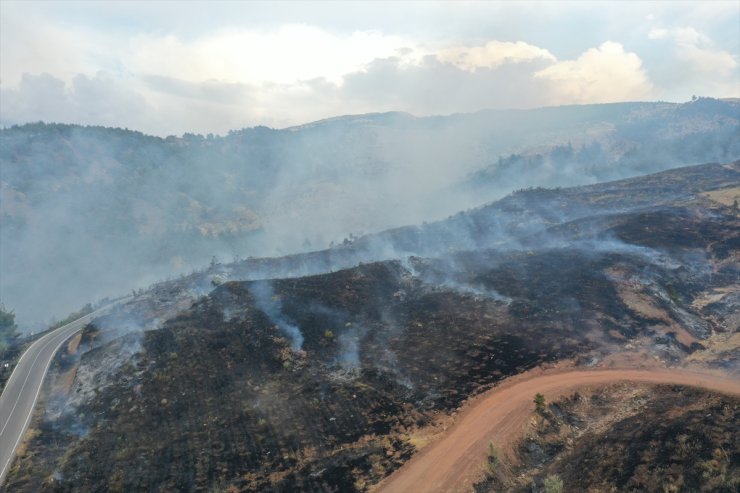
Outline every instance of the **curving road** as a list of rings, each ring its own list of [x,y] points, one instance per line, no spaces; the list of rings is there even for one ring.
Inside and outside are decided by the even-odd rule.
[[[588,370],[539,375],[519,380],[515,378],[484,394],[462,413],[441,439],[427,447],[378,485],[376,492],[421,493],[471,491],[473,483],[481,477],[488,443],[492,441],[504,450],[520,437],[529,418],[534,409],[533,396],[539,391],[549,400],[580,387],[592,385],[604,385],[624,381],[654,384],[674,384],[698,387],[740,396],[740,381],[736,378],[715,373],[673,369],[637,370],[631,369],[611,370]]]
[[[0,397],[0,485],[2,485],[10,467],[17,447],[21,440],[30,422],[35,404],[39,395],[45,375],[57,350],[72,336],[90,322],[100,311],[86,315],[77,320],[48,333],[33,343],[24,353],[19,360]]]

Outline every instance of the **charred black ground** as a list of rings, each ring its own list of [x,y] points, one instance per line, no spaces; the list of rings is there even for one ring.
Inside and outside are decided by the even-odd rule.
[[[625,181],[572,189],[522,191],[491,205],[419,228],[407,228],[360,240],[332,251],[280,259],[252,259],[153,287],[107,317],[97,319],[58,357],[45,412],[37,417],[26,449],[16,461],[6,486],[13,491],[364,491],[400,466],[416,450],[415,432],[441,414],[453,413],[467,397],[526,369],[567,359],[590,365],[634,360],[680,364],[692,361],[734,369],[738,352],[731,342],[738,329],[735,317],[740,229],[737,208],[704,194],[739,187],[738,164],[693,167]],[[304,276],[300,274],[364,261],[373,255],[399,259],[365,263],[333,272]],[[228,280],[258,278],[277,272],[294,276],[275,280]],[[291,328],[300,330],[300,350]],[[635,431],[635,440],[649,440]]]
[[[526,493],[541,487],[548,476],[561,479],[565,491],[716,492],[732,493],[740,486],[740,445],[737,426],[740,415],[740,402],[737,398],[676,386],[649,387],[622,384],[600,389],[588,389],[547,405],[537,412],[525,439],[518,445],[516,465],[509,465],[505,459],[498,464],[497,471],[475,488],[478,493],[505,491]]]

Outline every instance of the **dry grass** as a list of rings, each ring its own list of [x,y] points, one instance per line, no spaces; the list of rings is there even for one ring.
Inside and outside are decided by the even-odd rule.
[[[54,380],[53,388],[52,389],[52,393],[59,393],[64,395],[68,395],[74,383],[77,372],[77,366],[74,366],[67,371],[58,375]]]
[[[619,296],[626,306],[636,313],[646,318],[663,321],[665,325],[661,324],[651,325],[651,329],[665,335],[672,332],[680,343],[686,346],[691,346],[697,339],[672,319],[672,317],[663,309],[657,306],[654,302],[648,295],[631,290],[629,286],[622,285],[617,288]]]
[[[436,435],[421,430],[418,432],[413,433],[408,436],[408,442],[414,446],[418,451],[425,447],[429,444],[434,440]]]
[[[70,340],[67,345],[67,350],[68,354],[72,355],[76,355],[81,340],[82,334],[83,333],[79,333],[71,339]]]
[[[618,292],[619,296],[626,306],[636,313],[646,318],[661,320],[667,323],[672,322],[666,311],[656,306],[649,296],[632,290],[624,286],[618,286]]]
[[[28,452],[28,443],[40,434],[40,432],[37,428],[29,427],[26,431],[23,438],[19,444],[16,450],[16,457],[20,459],[24,458]]]
[[[714,360],[723,355],[738,351],[740,351],[740,333],[716,333],[706,340],[702,342],[706,349],[695,352],[688,356],[686,362],[705,362]]]
[[[725,206],[732,206],[736,201],[740,202],[740,187],[733,187],[702,193],[701,195],[717,203],[721,204]]]
[[[728,286],[715,288],[710,291],[703,292],[692,301],[692,307],[700,310],[712,303],[719,302],[728,294],[736,292],[740,290],[740,284],[734,284]]]

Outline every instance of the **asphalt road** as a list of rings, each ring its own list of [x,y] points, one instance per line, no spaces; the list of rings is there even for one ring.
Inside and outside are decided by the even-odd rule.
[[[72,336],[84,327],[93,318],[100,312],[94,312],[71,323],[61,327],[45,335],[33,343],[21,357],[12,373],[0,398],[0,485],[2,485],[11,465],[16,449],[22,438],[31,420],[33,410],[39,395],[45,375],[57,350]]]

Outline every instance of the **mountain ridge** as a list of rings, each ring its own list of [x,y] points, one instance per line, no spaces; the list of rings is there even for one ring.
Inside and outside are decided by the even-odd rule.
[[[212,258],[271,256],[321,249],[367,233],[434,220],[489,202],[514,190],[535,186],[568,186],[638,175],[695,162],[728,162],[740,157],[737,135],[740,127],[740,104],[702,99],[685,104],[639,103],[569,107],[513,112],[491,112],[419,119],[395,113],[346,117],[356,125],[340,118],[319,126],[289,131],[261,127],[237,131],[222,137],[188,135],[160,138],[129,130],[36,124],[0,130],[0,212],[4,225],[1,232],[0,279],[4,303],[14,310],[24,331],[43,329],[52,315],[61,318],[98,296],[113,296],[204,265]],[[63,284],[69,287],[61,294],[53,287]],[[61,269],[46,269],[51,264],[65,266]],[[37,300],[44,299],[42,311]]]

